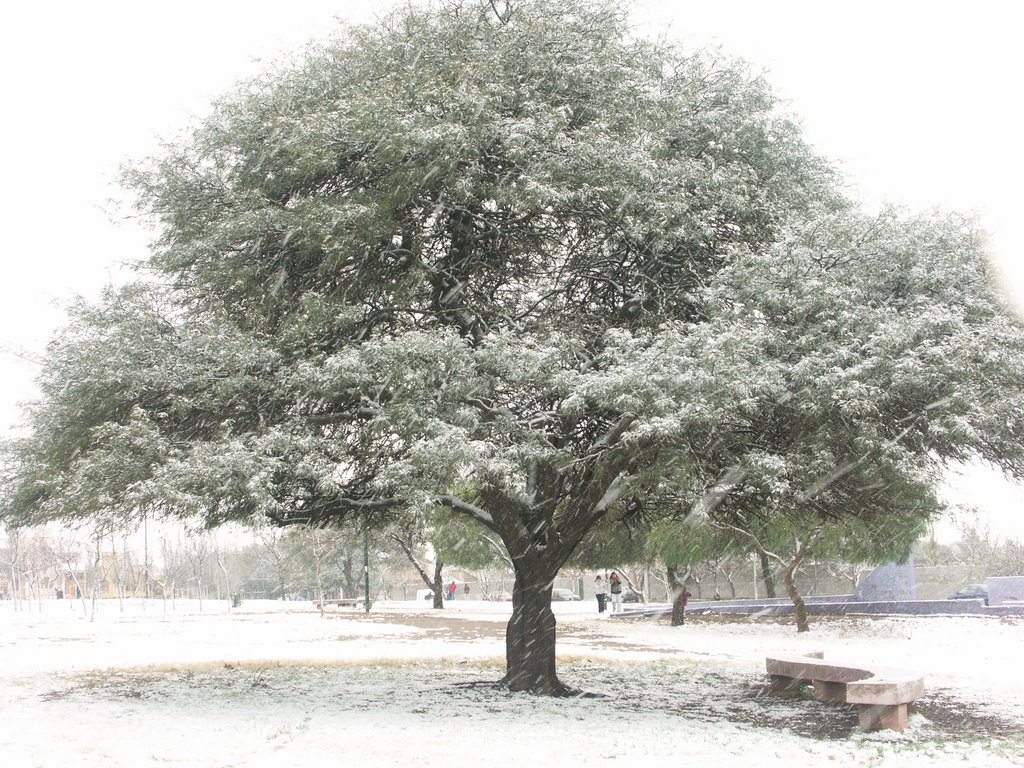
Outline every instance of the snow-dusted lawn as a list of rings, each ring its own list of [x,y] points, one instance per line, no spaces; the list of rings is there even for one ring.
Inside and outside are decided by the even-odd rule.
[[[799,637],[789,624],[696,618],[680,629],[659,620],[597,618],[590,602],[554,604],[559,618],[560,674],[565,682],[597,696],[555,700],[506,693],[485,684],[503,673],[503,629],[511,606],[458,600],[439,615],[420,602],[378,603],[369,615],[350,609],[330,610],[324,619],[307,603],[248,602],[229,613],[224,603],[177,603],[173,611],[158,601],[130,603],[121,614],[115,601],[101,604],[93,622],[83,618],[80,604],[63,600],[15,613],[9,600],[0,604],[0,767],[245,766],[506,766],[779,766],[802,765],[871,766],[1024,766],[1024,665],[1020,661],[1024,622],[972,617],[823,619]],[[766,653],[821,649],[827,657],[915,669],[925,674],[927,694],[906,733],[860,733],[853,709],[773,696],[762,691]]]

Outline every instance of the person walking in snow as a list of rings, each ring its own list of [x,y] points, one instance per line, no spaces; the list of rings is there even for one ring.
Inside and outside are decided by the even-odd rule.
[[[612,613],[619,613],[622,609],[622,583],[618,573],[613,570],[609,578],[612,607]]]
[[[605,583],[601,575],[597,575],[595,582],[595,594],[597,601],[599,613],[603,613],[606,608],[606,604],[607,596]]]
[[[456,583],[453,579],[448,586],[448,600],[455,600],[456,590]]]

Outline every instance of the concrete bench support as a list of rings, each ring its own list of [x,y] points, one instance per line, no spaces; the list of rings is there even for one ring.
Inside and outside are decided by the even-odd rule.
[[[770,690],[775,693],[781,693],[785,694],[792,693],[804,682],[801,680],[786,676],[780,675],[769,675],[770,683]]]
[[[868,678],[849,684],[846,693],[846,702],[857,705],[861,729],[869,730],[885,728],[901,731],[907,727],[908,713],[907,705],[924,695],[923,678],[911,674],[888,671],[877,673]]]
[[[846,684],[839,682],[831,682],[819,680],[815,680],[811,683],[813,687],[812,692],[813,698],[817,701],[825,703],[846,703]]]
[[[893,705],[868,705],[862,704],[857,706],[860,729],[869,730],[889,729],[899,731],[905,730],[908,723],[908,711],[907,704]]]

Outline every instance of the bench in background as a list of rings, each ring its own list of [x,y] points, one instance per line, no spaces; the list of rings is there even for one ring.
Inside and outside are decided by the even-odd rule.
[[[332,599],[314,600],[313,603],[318,609],[329,606],[340,607],[362,607],[364,604],[364,598],[342,598],[338,599]]]

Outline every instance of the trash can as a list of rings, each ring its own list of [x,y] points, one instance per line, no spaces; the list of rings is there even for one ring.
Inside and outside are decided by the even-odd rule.
[[[236,608],[240,606],[242,602],[241,594],[236,593],[231,595],[231,607]]]

